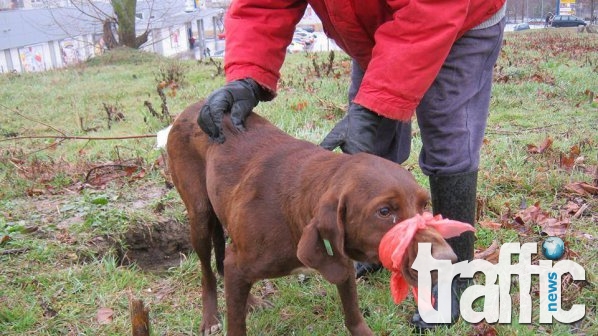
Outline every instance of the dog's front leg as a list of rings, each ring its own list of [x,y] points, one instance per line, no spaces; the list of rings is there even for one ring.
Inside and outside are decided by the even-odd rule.
[[[363,317],[359,308],[355,278],[350,276],[348,279],[338,284],[337,287],[341,300],[343,308],[346,326],[349,330],[352,336],[373,336],[374,334],[368,326]]]

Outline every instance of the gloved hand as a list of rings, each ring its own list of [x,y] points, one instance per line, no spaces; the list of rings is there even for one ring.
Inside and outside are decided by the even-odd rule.
[[[197,122],[202,130],[209,135],[212,140],[218,143],[222,143],[226,140],[222,130],[222,122],[225,113],[231,113],[231,120],[234,126],[240,131],[245,131],[244,122],[247,116],[258,103],[260,101],[264,101],[266,94],[257,82],[249,78],[230,82],[211,93],[206,102],[200,110]]]
[[[330,133],[325,137],[320,146],[329,150],[332,150],[340,146],[341,149],[344,153],[353,154],[361,152],[374,153],[376,136],[379,127],[386,118],[379,115],[358,104],[352,103],[345,117],[341,121],[337,123]]]

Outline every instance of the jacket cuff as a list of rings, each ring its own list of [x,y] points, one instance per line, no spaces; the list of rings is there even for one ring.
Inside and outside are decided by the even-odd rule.
[[[270,73],[263,71],[253,69],[251,70],[243,70],[227,69],[226,74],[226,81],[229,82],[248,78],[252,79],[259,84],[262,89],[261,94],[259,98],[260,101],[269,101],[273,99],[277,94],[276,92],[278,79]]]
[[[371,95],[365,94],[360,91],[354,100],[354,103],[358,104],[386,118],[401,121],[407,121],[411,120],[415,112],[418,102],[409,101],[405,99],[401,99],[393,96],[389,96],[378,93],[375,96]]]

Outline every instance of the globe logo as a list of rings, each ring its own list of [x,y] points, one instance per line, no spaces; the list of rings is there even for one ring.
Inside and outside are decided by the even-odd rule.
[[[562,239],[558,237],[549,237],[542,243],[542,251],[545,257],[551,260],[556,260],[562,257],[564,253],[564,243]]]

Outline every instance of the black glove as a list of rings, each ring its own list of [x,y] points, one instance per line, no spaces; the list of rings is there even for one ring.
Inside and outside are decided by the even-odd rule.
[[[375,142],[378,129],[380,125],[386,118],[382,117],[377,114],[358,104],[352,103],[344,118],[339,122],[335,126],[322,142],[320,146],[329,150],[332,150],[340,146],[341,150],[346,153],[351,154],[362,152],[373,153],[375,148]]]
[[[257,82],[249,78],[230,82],[211,93],[206,102],[200,110],[197,122],[202,130],[214,141],[218,143],[222,143],[226,140],[222,130],[222,121],[225,113],[231,113],[231,120],[234,126],[240,131],[245,131],[244,122],[247,116],[258,103],[260,101],[266,100],[265,98],[266,94]]]

